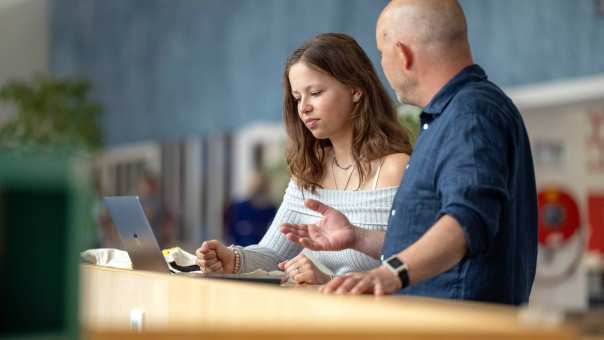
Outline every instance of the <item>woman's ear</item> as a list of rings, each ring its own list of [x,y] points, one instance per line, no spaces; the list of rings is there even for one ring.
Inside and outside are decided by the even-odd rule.
[[[352,91],[352,97],[353,103],[355,103],[359,102],[363,94],[361,90],[356,88],[353,88]]]

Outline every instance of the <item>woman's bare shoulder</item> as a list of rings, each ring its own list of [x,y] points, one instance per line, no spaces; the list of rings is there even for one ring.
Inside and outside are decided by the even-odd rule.
[[[383,161],[381,170],[378,181],[378,187],[390,187],[399,185],[404,173],[405,169],[410,157],[408,154],[402,153],[393,153],[385,156]]]

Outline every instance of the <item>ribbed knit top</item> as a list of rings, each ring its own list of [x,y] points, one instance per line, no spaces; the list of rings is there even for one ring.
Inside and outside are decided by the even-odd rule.
[[[248,272],[258,269],[262,269],[267,271],[278,270],[277,263],[293,258],[302,251],[303,247],[287,239],[280,231],[280,227],[283,223],[302,224],[315,223],[320,219],[321,215],[305,207],[303,203],[305,198],[312,198],[330,206],[342,212],[354,226],[370,230],[386,230],[390,211],[397,187],[380,188],[372,190],[356,191],[350,191],[327,189],[317,189],[315,194],[308,191],[303,191],[290,179],[282,202],[269,229],[259,244],[242,248],[242,272]],[[351,249],[339,251],[305,251],[336,275],[340,275],[350,272],[366,271],[380,265],[380,261],[362,253]]]

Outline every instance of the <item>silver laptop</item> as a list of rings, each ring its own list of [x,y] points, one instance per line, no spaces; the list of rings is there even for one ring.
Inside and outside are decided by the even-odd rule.
[[[151,271],[163,273],[173,273],[164,258],[141,204],[138,196],[114,196],[110,197],[105,197],[104,201],[115,225],[123,246],[128,253],[132,262],[133,269]],[[263,283],[281,284],[282,277],[272,275],[254,276],[242,274],[202,273],[183,273],[177,273],[178,274],[197,277],[240,280]]]

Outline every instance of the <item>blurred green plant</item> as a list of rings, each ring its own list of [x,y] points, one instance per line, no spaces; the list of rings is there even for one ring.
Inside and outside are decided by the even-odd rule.
[[[285,158],[285,152],[284,150],[283,155],[278,161],[270,162],[264,170],[269,181],[270,185],[270,195],[272,202],[278,206],[283,199],[283,195],[286,189],[290,179],[288,171],[287,164]],[[282,149],[285,150],[285,147]]]
[[[397,108],[399,123],[405,128],[406,128],[410,135],[411,141],[412,146],[414,147],[416,143],[419,132],[419,116],[422,110],[418,107],[409,105],[401,104]]]
[[[35,149],[39,150],[58,149],[93,152],[102,146],[102,138],[98,123],[98,116],[102,110],[101,105],[90,99],[91,84],[83,79],[67,78],[61,79],[38,75],[32,81],[11,80],[0,88],[0,103],[5,103],[15,108],[16,112],[5,123],[0,126],[0,147],[11,149]]]

